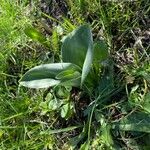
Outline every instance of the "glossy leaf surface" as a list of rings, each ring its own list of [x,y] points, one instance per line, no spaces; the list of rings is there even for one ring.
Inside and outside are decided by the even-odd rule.
[[[77,68],[78,71],[78,67],[76,67],[76,65],[69,63],[56,63],[54,64],[46,64],[38,66],[35,67],[31,69],[27,72],[25,74],[21,79],[20,81],[20,85],[25,86],[31,88],[45,88],[59,84],[61,81],[57,79],[56,78],[57,75],[61,72],[65,70],[68,70],[73,68]]]
[[[81,67],[82,69],[81,84],[83,83],[90,70],[92,64],[93,56],[93,43],[92,34],[89,26],[87,25],[85,25],[81,26],[73,31],[67,36],[65,38],[63,41],[61,52],[62,52],[62,58],[63,62],[70,62],[75,64]]]

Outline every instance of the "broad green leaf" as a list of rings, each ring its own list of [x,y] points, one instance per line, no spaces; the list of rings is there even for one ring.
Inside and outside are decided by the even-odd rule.
[[[59,73],[56,77],[56,79],[61,80],[66,80],[73,79],[77,78],[81,76],[81,74],[78,70],[77,72],[77,69],[75,70],[71,68],[70,70],[66,70]]]
[[[148,123],[139,123],[141,124],[135,123],[129,123],[127,124],[126,122],[125,124],[121,124],[117,127],[121,130],[128,131],[132,131],[143,132],[150,133],[150,124]]]
[[[67,36],[65,38],[63,41],[62,47],[61,51],[62,57],[63,62],[70,62],[79,66],[83,69],[82,70],[81,84],[83,83],[90,70],[92,64],[93,54],[93,43],[92,34],[89,26],[87,25],[85,25],[81,26],[73,31]]]
[[[48,107],[50,110],[57,110],[61,105],[58,99],[56,98],[53,99],[49,102]]]
[[[67,119],[71,117],[73,113],[74,109],[74,105],[73,102],[68,102],[62,106],[61,109],[61,117]]]
[[[136,113],[136,112],[132,114],[129,117],[125,118],[124,118],[118,123],[113,124],[112,127],[114,129],[118,129],[126,131],[132,131],[143,132],[150,133],[150,115],[143,113]]]
[[[26,35],[32,39],[32,40],[37,41],[46,46],[50,46],[47,44],[47,40],[46,39],[39,31],[32,27],[28,28],[26,28],[24,32],[25,32]]]
[[[83,85],[83,83],[85,80],[91,68],[92,63],[93,59],[93,45],[92,40],[88,41],[90,42],[89,45],[85,60],[83,65],[82,72],[81,81],[81,85]]]
[[[20,85],[30,88],[37,88],[35,89],[42,88],[48,88],[48,87],[57,85],[61,82],[59,80],[51,79],[38,79],[40,80],[36,79],[34,80],[26,81],[22,81],[21,80]]]
[[[31,69],[27,72],[24,75],[21,79],[20,81],[20,85],[25,86],[31,88],[46,88],[52,86],[57,85],[61,83],[61,81],[56,79],[55,77],[61,72],[68,69],[69,71],[71,67],[72,68],[75,68],[76,66],[76,65],[69,63],[56,63],[52,64],[45,64],[38,66],[35,67]]]
[[[53,99],[53,97],[52,92],[51,94],[50,92],[46,95],[45,100],[48,102]]]
[[[67,86],[79,87],[81,83],[81,77],[76,77],[78,78],[75,78],[67,80],[63,80],[61,83],[62,85]]]
[[[56,86],[54,90],[55,94],[56,97],[62,99],[67,99],[70,95],[70,91],[69,91],[64,87],[66,86]]]
[[[42,116],[43,115],[44,115],[51,110],[48,108],[48,106],[49,102],[53,99],[53,95],[50,93],[48,93],[45,98],[45,101],[40,102],[39,106],[40,106]]]
[[[102,64],[103,66],[105,62],[106,64],[106,60],[107,60],[109,55],[108,50],[107,44],[103,41],[101,40],[102,41],[98,41],[94,43],[94,52],[93,61],[92,68],[89,73],[86,79],[85,83],[88,88],[91,92],[93,90],[92,88],[97,86],[98,81],[100,77],[100,71]],[[102,82],[104,81],[105,84],[108,85],[102,78]],[[100,85],[102,85],[101,82]]]
[[[81,72],[80,74],[81,70],[79,66],[79,68],[75,67],[75,68],[72,67],[71,69],[65,70],[59,73],[56,77],[56,79],[61,80],[62,85],[66,85],[71,86],[79,87],[81,82]]]
[[[67,103],[63,105],[61,109],[61,116],[62,118],[66,118],[66,117],[68,113],[70,108],[70,105],[71,104]]]
[[[47,101],[43,101],[45,102],[41,102],[39,105],[40,110],[41,108],[41,114],[44,115],[49,111],[48,106],[48,102]]]
[[[94,61],[95,62],[99,63],[107,59],[109,55],[108,51],[108,47],[106,43],[102,40],[100,41],[98,41],[94,43],[94,59],[93,57]]]

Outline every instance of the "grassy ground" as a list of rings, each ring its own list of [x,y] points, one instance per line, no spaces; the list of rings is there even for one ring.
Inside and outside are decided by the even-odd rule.
[[[31,149],[35,150],[48,149],[69,149],[70,141],[73,146],[78,139],[79,141],[75,148],[83,150],[88,149],[99,150],[103,149],[142,150],[150,150],[150,67],[150,46],[150,31],[149,22],[150,6],[148,0],[128,1],[123,1],[117,2],[113,1],[85,0],[68,0],[63,2],[58,0],[44,1],[38,1],[31,2],[27,0],[13,2],[9,0],[0,0],[0,76],[1,74],[0,83],[0,150],[26,150]],[[74,92],[78,98],[76,105],[76,114],[68,120],[61,118],[59,114],[54,112],[49,111],[47,101],[44,100],[44,96],[45,90],[33,90],[21,87],[19,88],[19,80],[24,73],[32,67],[49,61],[48,56],[53,54],[56,61],[59,59],[61,42],[62,37],[83,23],[89,23],[95,40],[105,39],[109,47],[109,51],[114,64],[114,71],[113,76],[115,87],[112,94],[108,93],[102,97],[98,97],[100,92],[98,88],[94,94],[86,97],[85,94],[78,90]],[[50,44],[46,47],[35,41],[33,41],[25,35],[24,31],[28,26],[32,26],[44,34]],[[88,117],[82,115],[88,111]]]

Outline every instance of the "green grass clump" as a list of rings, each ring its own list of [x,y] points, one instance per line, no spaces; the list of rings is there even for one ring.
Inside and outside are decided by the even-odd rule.
[[[150,149],[150,90],[150,66],[149,59],[150,55],[149,50],[149,16],[150,6],[148,0],[128,1],[73,0],[64,1],[67,11],[63,14],[56,13],[54,17],[55,9],[61,8],[62,1],[51,1],[53,8],[48,14],[41,12],[38,2],[20,1],[1,0],[0,5],[0,76],[0,149],[4,150],[7,149],[13,150],[20,149],[69,149],[93,149],[97,150],[106,149],[125,149],[146,150]],[[55,96],[57,89],[37,90],[29,90],[19,87],[18,82],[24,73],[33,67],[42,63],[58,62],[61,58],[59,50],[62,44],[60,40],[77,27],[88,22],[91,27],[94,41],[105,40],[109,48],[110,65],[104,62],[105,67],[99,72],[102,76],[97,88],[91,93],[74,87],[69,93],[69,97],[74,103],[74,115],[66,120],[61,117],[58,111],[52,111],[48,108],[52,107],[51,95]],[[46,43],[43,41],[39,44],[39,40],[33,41],[25,35],[24,30],[31,26],[42,33],[45,37]],[[113,90],[106,75],[111,72],[109,77],[113,79]],[[62,96],[64,93],[60,90],[58,93]],[[48,4],[46,7],[49,8]]]
[[[48,147],[50,148],[53,144],[54,139],[53,136],[47,136],[39,135],[39,131],[43,130],[45,125],[41,120],[34,116],[34,110],[38,111],[37,107],[37,103],[40,96],[39,94],[35,99],[30,97],[31,93],[26,93],[22,92],[18,93],[18,80],[20,75],[24,69],[26,69],[36,63],[37,56],[33,61],[33,56],[35,55],[35,51],[34,46],[29,46],[30,40],[25,36],[24,29],[31,24],[33,20],[30,19],[30,9],[29,5],[27,1],[17,2],[18,1],[1,0],[0,3],[0,48],[0,77],[1,75],[0,82],[0,149],[4,150],[11,149],[9,150],[24,149],[40,149]],[[31,56],[32,54],[32,60],[30,60]]]

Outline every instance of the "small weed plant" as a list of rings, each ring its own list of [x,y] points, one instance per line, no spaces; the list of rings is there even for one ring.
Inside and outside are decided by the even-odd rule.
[[[113,150],[121,148],[121,144],[113,140],[113,137],[119,137],[126,133],[123,131],[133,131],[133,136],[135,131],[149,133],[149,116],[145,113],[135,113],[136,108],[133,109],[131,104],[124,101],[118,102],[112,104],[111,100],[120,95],[117,94],[126,89],[125,88],[125,84],[120,85],[118,81],[114,80],[114,64],[109,54],[109,50],[107,45],[104,40],[96,41],[93,40],[92,33],[89,25],[86,24],[81,26],[74,30],[62,39],[61,53],[60,58],[60,62],[56,63],[52,62],[48,64],[43,64],[35,67],[31,69],[24,74],[20,80],[20,86],[25,86],[25,87],[38,89],[42,88],[46,88],[50,89],[46,93],[45,100],[40,105],[44,113],[51,112],[57,112],[60,116],[66,120],[68,120],[78,114],[77,113],[77,109],[79,110],[82,108],[76,108],[73,99],[72,95],[79,96],[77,93],[73,93],[74,89],[78,89],[82,93],[86,94],[86,98],[84,95],[82,98],[87,100],[86,105],[83,111],[80,111],[84,117],[80,119],[85,123],[79,123],[78,125],[65,128],[66,129],[52,130],[46,131],[46,134],[58,133],[73,130],[77,128],[83,128],[82,132],[78,136],[71,138],[69,142],[63,148],[69,147],[75,149],[79,146],[81,150],[90,149],[94,149],[98,147],[101,149],[111,149]],[[30,28],[25,30],[26,34],[34,40],[38,41],[45,46],[49,45],[45,37],[42,36],[39,32],[34,29]],[[137,125],[138,120],[141,120],[141,117],[148,119],[144,120]],[[127,111],[130,111],[131,115],[125,117],[124,115],[127,114]],[[131,102],[132,91],[129,98]],[[146,96],[147,100],[149,99],[149,95]],[[108,108],[110,112],[106,112]],[[45,135],[45,132],[41,133]],[[94,135],[94,141],[92,138]],[[118,118],[114,117],[118,116]]]
[[[47,94],[52,96],[52,99],[49,104],[49,108],[52,110],[56,110],[61,107],[61,116],[64,118],[68,118],[70,115],[70,109],[73,110],[73,105],[70,100],[70,96],[72,88],[76,87],[90,93],[91,94],[99,81],[100,69],[102,67],[102,63],[108,58],[108,50],[107,46],[104,41],[93,42],[92,34],[89,25],[82,25],[63,38],[62,42],[61,53],[61,58],[62,58],[61,62],[57,63],[42,64],[31,69],[22,77],[20,81],[20,85],[31,88],[44,88],[53,87],[55,95]],[[39,40],[43,44],[45,39],[40,37],[42,36],[36,31],[31,29],[25,31],[31,38]],[[63,101],[59,101],[58,98],[63,98]]]
[[[112,71],[112,65],[109,60],[109,54],[107,45],[104,40],[98,41],[93,41],[91,30],[89,25],[82,25],[70,33],[62,39],[61,56],[61,62],[57,63],[42,64],[33,68],[26,72],[20,80],[20,86],[24,86],[29,88],[33,88],[37,89],[42,88],[49,88],[53,89],[47,94],[45,102],[41,103],[41,107],[45,108],[45,113],[48,111],[55,111],[60,112],[62,118],[68,119],[74,115],[76,111],[74,102],[71,99],[72,89],[77,88],[84,93],[88,94],[89,99],[94,96],[100,93],[106,93],[105,88],[108,93],[108,88],[113,87],[112,82],[113,84],[112,75],[110,77],[110,70]],[[72,143],[73,147],[76,147],[79,142],[88,134],[90,137],[90,131],[88,132],[91,122],[92,114],[91,116],[93,110],[90,108],[94,108],[97,105],[93,105],[91,100],[91,105],[85,111],[87,117],[88,115],[88,120],[83,130],[81,138]],[[34,29],[26,29],[26,34],[34,40],[39,41],[40,43],[45,45],[46,41],[39,32]],[[101,70],[105,70],[106,73],[102,73]],[[94,92],[99,90],[101,92]],[[99,97],[96,99],[99,100]]]

